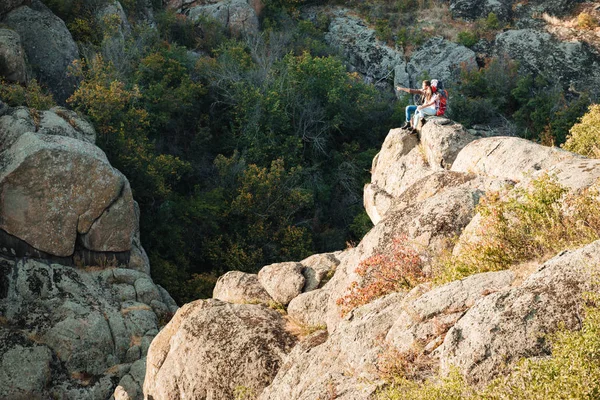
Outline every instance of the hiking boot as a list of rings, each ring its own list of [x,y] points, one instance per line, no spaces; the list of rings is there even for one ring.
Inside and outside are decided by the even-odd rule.
[[[406,129],[410,127],[410,123],[409,122],[405,122],[403,126],[401,126],[401,129]]]

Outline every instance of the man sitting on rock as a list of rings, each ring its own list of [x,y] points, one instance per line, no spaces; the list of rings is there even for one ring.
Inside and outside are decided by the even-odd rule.
[[[410,94],[419,94],[423,100],[423,104],[418,106],[412,105],[407,106],[405,110],[406,122],[401,128],[404,129],[410,128],[414,132],[421,118],[425,115],[436,115],[436,107],[437,95],[433,92],[430,80],[424,80],[422,83],[422,89],[416,89],[406,88],[398,86],[397,91],[404,91]],[[414,122],[412,117],[414,112]]]

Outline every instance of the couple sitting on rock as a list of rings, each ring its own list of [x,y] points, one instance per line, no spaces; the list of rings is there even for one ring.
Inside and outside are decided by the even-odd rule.
[[[425,79],[422,83],[422,89],[416,89],[406,88],[398,86],[397,91],[404,91],[411,94],[417,94],[421,95],[423,102],[420,106],[412,105],[407,106],[405,111],[406,115],[406,123],[400,128],[405,129],[410,127],[413,133],[414,133],[421,119],[426,115],[437,115],[440,102],[440,94],[437,88],[439,82],[435,79],[431,81]]]

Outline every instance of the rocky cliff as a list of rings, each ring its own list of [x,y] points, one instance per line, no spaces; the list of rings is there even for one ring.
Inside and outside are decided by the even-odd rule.
[[[103,152],[94,145],[96,133],[84,117],[59,106],[44,112],[23,107],[12,108],[0,103],[0,334],[0,398],[21,398],[108,399],[114,394],[119,399],[140,398],[145,369],[145,356],[150,343],[160,328],[177,311],[177,306],[166,291],[152,282],[148,260],[139,240],[139,216],[127,179],[108,162]]]
[[[394,236],[404,235],[431,260],[469,238],[478,220],[475,207],[486,194],[503,188],[524,189],[539,175],[550,172],[572,193],[592,186],[600,177],[600,162],[512,137],[477,137],[450,120],[436,117],[423,126],[418,136],[393,128],[373,162],[372,182],[365,187],[365,207],[376,225],[357,246],[337,253],[316,255],[297,263],[283,263],[266,266],[256,275],[232,271],[220,278],[214,293],[214,300],[194,302],[184,308],[150,346],[144,392],[153,398],[228,398],[244,390],[261,399],[369,399],[383,383],[378,367],[383,353],[391,349],[399,355],[417,351],[429,360],[431,370],[447,371],[456,366],[471,383],[488,382],[520,358],[548,354],[548,345],[539,339],[562,324],[576,329],[584,291],[590,290],[590,277],[596,273],[600,254],[600,241],[558,255],[545,262],[534,263],[525,273],[514,270],[481,273],[443,285],[420,284],[411,290],[388,294],[341,316],[339,301],[353,282],[362,280],[356,271],[361,262],[373,256],[392,252]],[[254,376],[232,377],[241,364],[252,370]],[[190,371],[221,371],[209,380]],[[280,314],[268,309],[286,306],[285,325]],[[262,351],[257,351],[256,328],[264,330],[260,337]],[[242,357],[239,348],[246,348],[250,352]],[[197,364],[181,364],[184,357]],[[232,322],[230,314],[235,313],[238,322]]]

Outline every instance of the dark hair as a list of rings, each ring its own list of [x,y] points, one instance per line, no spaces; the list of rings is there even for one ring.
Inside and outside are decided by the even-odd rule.
[[[429,80],[425,80],[423,81],[427,87],[431,87],[431,81]]]

